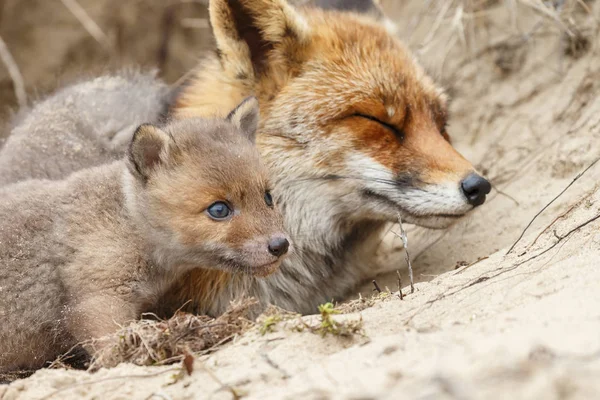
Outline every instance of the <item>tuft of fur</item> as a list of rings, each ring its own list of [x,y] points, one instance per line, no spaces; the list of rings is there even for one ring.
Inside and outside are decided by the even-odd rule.
[[[209,292],[216,286],[243,279],[245,275],[261,277],[276,270],[284,254],[273,255],[267,250],[272,237],[285,237],[281,213],[264,199],[269,186],[268,176],[251,141],[253,125],[259,107],[253,99],[249,105],[239,108],[226,120],[193,119],[173,122],[163,126],[142,125],[134,135],[126,158],[109,164],[79,171],[60,181],[30,180],[0,188],[0,320],[0,371],[39,368],[79,342],[111,334],[124,324],[139,317],[143,311],[157,308],[157,298],[190,269],[201,268],[208,274],[198,291]],[[231,216],[218,221],[209,215],[210,206],[216,202],[226,202],[232,211]]]
[[[58,179],[82,168],[103,164],[120,158],[135,129],[143,122],[158,122],[159,117],[165,108],[168,92],[168,86],[156,78],[155,73],[144,73],[124,70],[121,74],[100,77],[68,86],[36,104],[30,109],[20,112],[12,125],[10,135],[0,152],[0,186],[26,179]]]

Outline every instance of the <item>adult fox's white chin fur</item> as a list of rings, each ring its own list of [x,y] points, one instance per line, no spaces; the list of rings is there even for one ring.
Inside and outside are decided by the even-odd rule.
[[[422,189],[410,189],[400,190],[396,193],[388,193],[386,197],[390,207],[396,209],[396,214],[399,212],[405,222],[428,228],[439,229],[447,228],[459,220],[475,207],[467,203],[467,202],[457,189],[452,190],[450,186],[445,187],[436,185],[427,187]],[[391,219],[396,220],[395,216]]]
[[[397,220],[397,213],[401,214],[403,221],[424,227],[438,229],[446,228],[451,225],[474,208],[467,200],[461,191],[459,182],[453,182],[434,184],[428,184],[416,186],[401,186],[396,184],[394,174],[381,165],[369,158],[362,156],[351,159],[353,170],[362,177],[356,181],[361,182],[363,192],[367,201],[372,204],[370,208],[374,211],[378,210],[382,217],[393,221]]]
[[[404,222],[420,226],[425,228],[436,229],[444,229],[449,227],[458,221],[464,215],[459,215],[455,217],[445,216],[414,216],[409,214],[401,213]]]

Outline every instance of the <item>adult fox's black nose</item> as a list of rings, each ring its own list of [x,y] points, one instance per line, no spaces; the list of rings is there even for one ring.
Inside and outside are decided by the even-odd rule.
[[[490,182],[481,176],[475,173],[470,173],[461,183],[461,187],[469,203],[475,207],[482,205],[486,199],[486,195],[490,193],[491,189],[491,185]]]
[[[269,252],[274,256],[279,257],[287,253],[289,246],[289,241],[284,237],[274,237],[269,241],[268,248]]]

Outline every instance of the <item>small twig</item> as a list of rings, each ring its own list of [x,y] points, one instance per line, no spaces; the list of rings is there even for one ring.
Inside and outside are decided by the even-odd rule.
[[[596,17],[590,7],[586,4],[584,0],[577,0],[577,2],[586,12],[596,23],[596,25],[600,25],[600,22]]]
[[[398,288],[400,300],[403,300],[402,284],[401,275],[399,270],[396,270],[396,273],[398,277]]]
[[[383,292],[382,291],[376,281],[377,280],[373,280],[372,282],[374,286],[374,289],[373,290],[378,292],[379,293]]]
[[[417,51],[421,54],[426,53],[431,45],[434,39],[436,34],[441,26],[447,13],[452,5],[453,1],[448,1],[443,4],[439,13],[437,17],[433,22],[428,34],[424,40],[423,40],[419,50]]]
[[[196,353],[199,356],[201,356],[209,354],[216,351],[219,347],[228,342],[232,340],[236,335],[237,334],[233,334],[226,337],[214,345],[207,349]]]
[[[579,179],[600,160],[600,157],[594,161],[586,168],[581,172],[553,199],[535,215],[522,232],[518,238],[509,249],[506,254],[507,255],[511,252],[523,237],[529,228],[537,218],[540,215],[561,196]]]
[[[0,37],[0,57],[2,61],[6,67],[11,79],[13,82],[14,90],[15,94],[19,107],[24,108],[27,104],[27,99],[24,82],[22,75],[14,59],[2,37]]]
[[[404,230],[400,213],[398,213],[397,216],[400,229],[400,234],[393,231],[391,232],[402,240],[408,266],[409,275],[411,291],[411,294],[414,293],[414,287],[413,272],[408,247],[408,238],[405,230]]]
[[[575,232],[582,228],[599,219],[600,219],[600,214],[588,220],[572,229],[564,235],[560,235],[554,234],[559,239],[555,243],[543,251],[531,257],[526,260],[515,265],[517,267],[522,265],[533,260],[534,259],[539,257],[545,254],[554,248],[559,244],[565,239]]]
[[[498,194],[503,196],[509,199],[514,202],[516,206],[519,206],[520,204],[515,198],[499,189],[496,187],[494,187],[494,189]]]
[[[575,208],[579,206],[593,194],[594,194],[594,191],[591,191],[579,201],[571,206],[566,211],[562,213],[558,216],[549,224],[541,231],[538,234],[531,244],[528,245],[526,250],[522,253],[518,255],[520,256],[525,255],[527,251],[536,244],[540,237],[549,229],[559,220],[563,218],[572,212]]]
[[[489,259],[489,256],[485,256],[479,258],[475,261],[467,265],[463,268],[458,271],[453,274],[455,275],[462,274],[464,271],[473,266],[484,260]]]
[[[568,29],[568,28],[565,24],[561,19],[559,14],[557,10],[553,10],[549,7],[545,5],[542,1],[538,0],[520,0],[521,3],[539,12],[543,16],[548,18],[552,20],[571,37],[574,35],[572,31]]]
[[[63,4],[76,18],[90,35],[103,47],[109,52],[112,48],[109,38],[76,0],[60,0]]]

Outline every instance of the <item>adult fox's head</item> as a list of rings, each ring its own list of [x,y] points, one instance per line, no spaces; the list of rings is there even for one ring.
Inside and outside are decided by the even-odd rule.
[[[276,182],[276,195],[284,196],[285,187],[304,181],[317,181],[319,194],[334,196],[338,205],[358,219],[395,220],[399,211],[405,221],[429,227],[444,227],[484,202],[491,185],[451,146],[446,129],[448,116],[446,95],[423,70],[404,46],[378,19],[377,13],[361,14],[352,10],[305,7],[294,8],[284,0],[210,0],[210,17],[217,44],[217,55],[207,60],[181,90],[172,111],[176,116],[221,115],[247,95],[254,94],[259,98],[263,118],[257,139],[263,158],[272,169]]]

